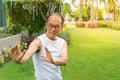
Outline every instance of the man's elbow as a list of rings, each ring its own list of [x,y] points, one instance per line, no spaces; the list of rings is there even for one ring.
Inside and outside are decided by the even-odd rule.
[[[68,65],[67,64],[67,60],[68,59],[64,60],[63,65],[64,66]]]

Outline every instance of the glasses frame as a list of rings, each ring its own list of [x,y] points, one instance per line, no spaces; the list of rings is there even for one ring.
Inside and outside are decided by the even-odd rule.
[[[57,24],[58,25],[55,25],[51,23],[48,23],[47,21],[47,25],[50,29],[54,28],[56,30],[60,30],[61,29],[61,25]]]

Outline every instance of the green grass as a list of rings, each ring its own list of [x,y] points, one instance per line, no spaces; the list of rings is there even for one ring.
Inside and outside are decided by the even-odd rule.
[[[0,68],[0,80],[35,80],[34,75],[34,71],[32,61],[31,59],[28,63],[22,65],[18,64],[17,65],[14,61],[13,63],[12,61],[5,64],[1,67]]]
[[[104,28],[97,28],[93,29],[83,28],[75,28],[67,30],[71,33],[72,43],[68,48],[68,62],[67,66],[63,67],[61,67],[62,73],[64,80],[120,80],[120,75],[119,77],[120,71],[120,48],[119,50],[120,44],[120,31],[113,30]],[[34,80],[34,71],[32,63],[32,61],[31,61],[26,64],[22,65],[17,65],[13,62],[8,63],[4,65],[2,66],[4,67],[0,67],[0,80]]]
[[[92,29],[80,28],[70,29],[69,32],[71,33],[72,41],[72,46],[71,44],[68,48],[68,55],[69,57],[68,64],[66,67],[62,67],[62,69],[64,80],[120,80],[120,75],[119,77],[120,71],[120,36],[120,31],[110,30],[112,29],[100,28]]]

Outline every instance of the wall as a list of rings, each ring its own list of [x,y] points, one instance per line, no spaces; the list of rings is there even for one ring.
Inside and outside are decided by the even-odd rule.
[[[0,39],[0,53],[4,47],[11,47],[17,42],[21,42],[21,34],[17,34],[17,35],[10,36],[5,38]]]

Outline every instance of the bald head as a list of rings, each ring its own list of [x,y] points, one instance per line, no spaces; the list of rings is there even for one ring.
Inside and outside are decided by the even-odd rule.
[[[61,14],[57,12],[54,12],[50,14],[48,18],[48,20],[51,16],[55,15],[56,17],[60,17],[60,18],[62,22],[62,26],[64,22],[64,19]]]

